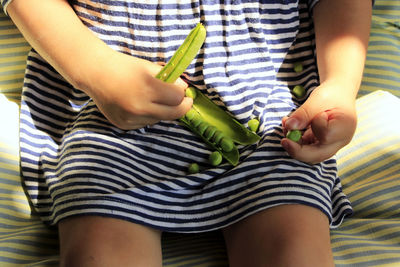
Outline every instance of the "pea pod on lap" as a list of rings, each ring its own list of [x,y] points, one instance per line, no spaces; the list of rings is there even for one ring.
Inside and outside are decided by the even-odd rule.
[[[187,89],[189,95],[194,96],[192,109],[182,118],[180,119],[191,131],[195,133],[203,139],[203,141],[216,150],[219,151],[226,160],[233,165],[237,165],[239,158],[239,153],[235,143],[245,145],[256,143],[261,138],[254,132],[249,130],[198,90],[192,87]]]

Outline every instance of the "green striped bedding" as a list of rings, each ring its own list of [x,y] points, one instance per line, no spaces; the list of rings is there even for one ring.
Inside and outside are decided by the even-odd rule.
[[[331,237],[333,250],[337,266],[386,266],[400,266],[400,120],[398,116],[400,109],[400,99],[387,92],[377,91],[358,99],[357,108],[359,115],[359,122],[356,134],[351,144],[343,149],[338,153],[339,173],[341,177],[345,192],[351,200],[354,210],[354,215],[345,221],[340,228],[332,231]]]
[[[0,92],[13,101],[19,101],[21,90],[27,53],[29,51],[30,47],[13,24],[11,20],[2,13],[1,12],[0,19]]]
[[[352,143],[338,153],[339,170],[345,191],[354,206],[354,215],[344,221],[341,227],[332,231],[331,238],[336,266],[400,266],[400,121],[397,114],[400,114],[400,0],[375,0],[370,42],[364,76],[357,105],[359,120],[358,128]],[[58,243],[56,230],[45,227],[31,209],[21,184],[19,171],[18,130],[18,107],[27,52],[30,48],[8,18],[0,14],[0,200],[0,266],[56,266],[58,262]],[[169,234],[162,235],[164,266],[227,266],[227,259],[222,235],[218,232],[193,235]]]
[[[362,84],[360,91],[361,96],[379,89],[383,89],[395,95],[400,96],[400,0],[376,0],[373,12],[372,24],[368,51]]]

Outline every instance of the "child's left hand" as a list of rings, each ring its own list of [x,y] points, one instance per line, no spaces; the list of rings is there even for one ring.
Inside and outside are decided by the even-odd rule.
[[[355,102],[354,97],[342,95],[336,90],[331,90],[332,86],[326,85],[322,85],[315,89],[306,102],[290,115],[290,117],[285,117],[282,121],[282,123],[285,136],[287,131],[296,129],[301,130],[305,130],[301,140],[297,143],[286,138],[282,139],[281,144],[290,156],[301,161],[311,164],[316,164],[333,156],[340,149],[350,142],[355,132],[357,120],[355,109]]]

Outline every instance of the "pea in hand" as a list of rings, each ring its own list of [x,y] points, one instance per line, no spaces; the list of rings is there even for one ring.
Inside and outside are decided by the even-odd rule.
[[[302,136],[298,142],[295,142],[286,137],[282,139],[281,143],[283,147],[291,157],[310,164],[316,164],[333,156],[340,149],[350,142],[355,131],[356,125],[356,117],[354,104],[352,100],[346,100],[342,97],[338,96],[330,96],[330,94],[325,92],[321,93],[320,89],[316,90],[302,106],[301,106],[288,117],[283,118],[282,123],[285,137],[289,131],[298,130],[304,131]]]

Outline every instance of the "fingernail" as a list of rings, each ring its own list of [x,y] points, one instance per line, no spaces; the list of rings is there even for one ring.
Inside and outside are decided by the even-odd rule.
[[[300,123],[296,118],[289,117],[286,121],[285,124],[286,128],[291,129],[299,129]]]

